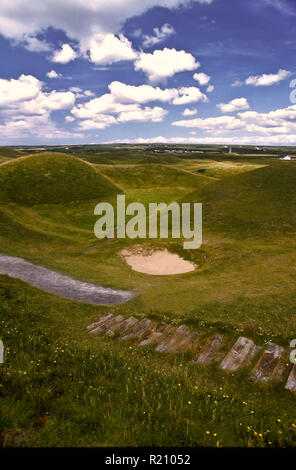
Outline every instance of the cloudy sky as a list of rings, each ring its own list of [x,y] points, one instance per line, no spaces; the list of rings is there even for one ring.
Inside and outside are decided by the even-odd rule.
[[[132,142],[289,144],[296,145],[296,0],[64,0],[0,0],[0,144],[53,144],[119,142]]]

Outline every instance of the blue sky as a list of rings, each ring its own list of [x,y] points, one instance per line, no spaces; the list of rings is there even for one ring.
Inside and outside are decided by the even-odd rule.
[[[296,46],[296,0],[141,0],[74,0],[33,2],[29,0],[0,0],[0,50],[2,67],[0,77],[0,145],[35,144],[67,144],[112,142],[233,143],[261,145],[296,145],[296,92],[291,94],[296,88],[295,50]]]

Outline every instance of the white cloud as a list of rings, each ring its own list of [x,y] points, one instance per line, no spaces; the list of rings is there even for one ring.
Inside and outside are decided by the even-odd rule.
[[[120,139],[102,142],[104,144],[132,143],[135,144],[150,144],[154,143],[173,144],[193,144],[206,145],[204,144],[231,145],[296,145],[296,134],[292,135],[286,136],[274,136],[264,137],[255,135],[247,136],[224,136],[218,137],[214,136],[210,137],[179,137],[169,138],[161,136],[147,138],[125,139]]]
[[[198,81],[201,86],[206,85],[208,84],[211,78],[210,76],[204,73],[196,73],[193,75],[193,79],[197,81]]]
[[[158,87],[153,87],[149,85],[142,85],[138,86],[128,85],[114,80],[109,86],[110,93],[77,105],[71,111],[73,115],[80,119],[92,119],[99,114],[117,114],[125,112],[139,112],[139,104],[145,104],[154,101],[167,102],[176,105],[180,105],[193,102],[201,101],[206,101],[207,97],[196,87],[182,87],[178,89],[162,89]]]
[[[70,132],[56,127],[55,123],[50,120],[47,115],[37,116],[23,116],[19,115],[14,117],[10,117],[0,125],[0,142],[6,144],[10,139],[14,144],[17,140],[21,142],[25,139],[36,140],[43,143],[48,142],[55,142],[64,139],[83,138],[84,134],[73,131]]]
[[[259,86],[270,86],[276,84],[285,79],[291,76],[291,72],[286,70],[280,69],[279,69],[278,73],[274,74],[266,74],[248,77],[245,81],[245,85],[250,85],[258,87]]]
[[[195,87],[183,87],[179,88],[179,94],[181,95],[173,100],[173,104],[178,105],[182,105],[200,101],[207,102],[207,96],[200,91],[199,88]]]
[[[197,118],[190,120],[184,120],[172,122],[173,126],[181,127],[194,128],[198,128],[207,132],[218,134],[219,133],[231,130],[236,130],[244,128],[245,124],[239,119],[232,116],[221,116],[219,117],[214,117],[202,119],[201,118]]]
[[[177,73],[183,71],[190,71],[198,68],[201,65],[196,60],[193,55],[182,50],[164,48],[163,50],[156,50],[152,53],[148,53],[140,52],[135,64],[135,70],[142,70],[148,77],[151,82],[157,82],[162,81],[169,77],[171,77]]]
[[[157,28],[157,27],[153,29],[154,35],[150,36],[148,35],[144,35],[143,47],[149,47],[154,46],[159,43],[164,42],[167,38],[176,33],[174,27],[167,23],[160,28]]]
[[[82,121],[79,122],[79,127],[84,130],[100,129],[104,129],[117,122],[116,118],[114,116],[106,115],[97,115],[95,119],[89,119]]]
[[[215,87],[213,85],[209,85],[206,91],[208,92],[206,93],[212,93],[214,91]]]
[[[129,110],[134,110],[138,109],[136,104],[122,104],[116,102],[111,94],[105,94],[97,98],[91,99],[91,100],[82,104],[81,103],[74,107],[71,112],[74,116],[80,119],[93,119],[97,115],[103,114],[118,113]]]
[[[61,92],[54,90],[50,92],[46,92],[42,91],[43,83],[33,76],[29,75],[22,75],[17,79],[6,80],[4,79],[0,79],[0,107],[2,107],[2,112],[4,116],[9,115],[11,119],[15,119],[19,115],[49,116],[52,111],[57,110],[71,108],[74,106],[75,100],[75,96],[71,91]]]
[[[33,36],[27,35],[24,36],[24,41],[23,46],[28,50],[31,52],[38,52],[36,53],[43,52],[47,52],[51,50],[51,48],[49,44],[45,41],[43,41]]]
[[[59,92],[55,90],[49,92],[40,92],[38,96],[34,99],[25,101],[15,106],[10,107],[9,112],[16,114],[17,112],[28,115],[47,115],[52,111],[72,108],[75,102],[75,96],[71,91],[63,92]]]
[[[78,55],[72,47],[68,44],[63,44],[61,50],[55,52],[52,58],[53,62],[65,64],[73,60],[78,57]]]
[[[250,108],[250,107],[246,98],[238,98],[233,100],[228,103],[223,103],[217,104],[217,106],[223,114],[224,113],[231,113],[237,111],[248,109]]]
[[[244,83],[240,80],[235,80],[235,81],[232,85],[232,87],[239,87],[243,85]]]
[[[18,79],[0,79],[0,106],[5,106],[16,103],[36,98],[39,94],[42,87],[42,82],[38,80],[38,79],[31,75],[26,75],[22,74]]]
[[[105,34],[110,33],[116,34],[126,19],[142,14],[148,9],[156,6],[173,8],[190,3],[189,0],[111,0],[67,0],[63,2],[59,2],[52,0],[33,1],[23,0],[1,0],[0,7],[0,26],[1,34],[12,39],[23,39],[24,35],[35,35],[39,32],[51,26],[57,29],[61,29],[67,33],[68,37],[77,39],[82,44],[90,39],[94,34],[101,33]],[[210,4],[213,0],[194,0],[200,3]]]
[[[68,122],[74,122],[75,120],[76,119],[72,116],[69,116],[69,115],[65,117],[65,121]]]
[[[215,135],[224,133],[228,131],[232,131],[236,133],[239,131],[257,136],[275,137],[274,141],[280,138],[282,142],[286,141],[288,144],[290,135],[296,135],[296,105],[291,106],[266,113],[260,113],[253,111],[239,112],[237,117],[231,116],[225,116],[213,117],[202,119],[196,119],[176,121],[172,123],[173,126],[189,128],[196,128]]]
[[[185,116],[191,116],[196,115],[198,111],[196,110],[198,109],[191,109],[187,108],[183,111],[182,115]]]
[[[47,71],[46,76],[49,78],[57,78],[61,77],[61,74],[59,74],[54,70],[52,70],[48,72]]]
[[[101,34],[97,34],[90,39],[89,44],[89,49],[90,59],[93,63],[103,65],[107,65],[116,62],[124,60],[136,60],[137,54],[132,48],[131,42],[126,38],[122,35],[120,35],[117,37],[112,34],[103,35]]]
[[[179,95],[177,89],[162,89],[158,87],[153,87],[149,85],[143,85],[137,86],[127,85],[123,83],[118,81],[113,81],[108,87],[113,97],[116,102],[125,103],[141,103],[143,104],[148,102],[155,101],[169,102],[173,99]]]
[[[145,121],[158,122],[162,121],[167,113],[167,111],[159,106],[151,107],[143,107],[140,105],[155,101],[166,102],[171,104],[178,105],[199,101],[206,101],[207,97],[196,87],[182,87],[178,89],[174,88],[163,89],[149,85],[142,85],[138,86],[128,85],[114,80],[109,86],[110,93],[107,93],[97,98],[94,98],[86,102],[78,104],[72,108],[71,112],[78,120],[89,121],[85,124],[80,124],[81,127],[90,126],[93,128],[104,128],[115,123],[134,121]],[[192,114],[196,114],[197,110],[186,110]],[[71,91],[77,91],[77,88],[72,87]],[[102,117],[107,115],[107,120]],[[82,95],[79,93],[76,97]],[[112,116],[115,115],[115,121]]]
[[[148,108],[150,107],[140,108],[139,106],[137,110],[131,110],[125,111],[120,114],[118,118],[118,122],[123,122],[137,121],[142,122],[144,121],[159,122],[163,121],[164,117],[167,113],[167,111],[160,107]]]

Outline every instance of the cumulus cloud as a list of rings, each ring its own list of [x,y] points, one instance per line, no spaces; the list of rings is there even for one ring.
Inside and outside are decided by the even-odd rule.
[[[253,111],[240,112],[236,117],[232,116],[224,116],[201,119],[197,119],[176,121],[172,123],[173,126],[189,128],[195,128],[200,129],[208,133],[221,134],[230,131],[236,132],[239,131],[243,131],[255,135],[261,135],[269,137],[276,136],[283,136],[282,142],[289,142],[289,135],[296,135],[296,105],[293,105],[286,108],[279,109],[268,113],[260,113]]]
[[[274,74],[267,74],[252,76],[248,77],[245,81],[245,85],[250,85],[258,87],[259,86],[270,86],[276,84],[285,79],[291,76],[291,72],[283,69],[279,69],[278,73]]]
[[[219,117],[214,117],[202,119],[201,118],[197,118],[190,120],[186,120],[176,121],[171,124],[174,126],[181,127],[194,128],[198,128],[207,132],[219,133],[231,130],[236,130],[244,128],[245,124],[239,119],[232,116],[221,116]]]
[[[157,27],[153,29],[154,35],[148,36],[150,35],[144,35],[143,38],[143,47],[147,48],[153,46],[154,46],[159,43],[164,42],[167,38],[176,33],[174,27],[167,23],[160,28],[157,28]]]
[[[206,93],[212,93],[214,91],[215,87],[213,85],[209,85],[206,91],[208,92]]]
[[[178,89],[172,88],[163,89],[149,85],[141,85],[139,86],[129,85],[116,81],[109,84],[110,93],[107,93],[83,103],[80,103],[73,107],[71,111],[72,115],[81,120],[80,127],[90,126],[93,128],[104,128],[115,123],[135,121],[144,122],[144,121],[157,122],[163,121],[168,111],[158,106],[152,107],[142,107],[141,105],[155,101],[165,102],[176,105],[199,101],[202,100],[206,102],[207,98],[197,87],[182,87]],[[192,115],[196,113],[196,110],[186,110]],[[83,125],[82,121],[89,121]],[[72,91],[76,91],[72,87]]]
[[[76,119],[72,116],[69,115],[65,117],[65,121],[68,122],[74,122],[75,120]]]
[[[197,81],[198,81],[201,86],[206,85],[208,84],[211,78],[210,76],[204,73],[196,73],[193,75],[193,79]]]
[[[135,70],[142,70],[148,77],[151,82],[156,82],[163,81],[167,78],[172,76],[179,72],[186,71],[196,70],[201,65],[196,60],[193,55],[182,50],[164,48],[163,50],[156,50],[152,53],[148,53],[140,52],[135,63]]]
[[[164,7],[173,8],[190,3],[189,0],[112,0],[107,1],[103,0],[69,0],[62,2],[58,2],[51,0],[41,0],[43,2],[23,0],[1,0],[0,7],[0,26],[1,34],[9,38],[22,40],[25,34],[35,36],[40,31],[44,30],[49,27],[53,27],[65,31],[68,37],[78,40],[82,45],[90,39],[94,34],[101,33],[105,34],[110,33],[116,34],[126,19],[143,13],[150,8],[157,6]],[[213,0],[193,0],[200,3],[210,4]]]
[[[136,59],[137,53],[133,49],[130,41],[122,35],[116,36],[112,34],[103,35],[98,33],[97,35],[93,36],[89,42],[89,49],[90,59],[93,63],[103,65],[107,65],[116,62],[124,60],[130,61]]]
[[[158,87],[154,87],[150,85],[143,85],[137,86],[127,85],[123,83],[118,81],[113,81],[108,87],[115,101],[122,103],[145,103],[155,101],[169,102],[176,97],[178,97],[178,89],[162,89]]]
[[[42,87],[42,82],[38,80],[38,79],[31,75],[26,75],[22,74],[18,79],[0,79],[0,107],[10,105],[16,103],[34,99],[38,96]]]
[[[71,112],[77,119],[81,120],[79,126],[85,129],[90,128],[103,129],[115,123],[124,123],[134,121],[143,122],[147,121],[154,122],[158,122],[162,121],[167,113],[165,109],[157,106],[153,107],[143,107],[140,105],[154,99],[153,90],[148,89],[144,95],[138,94],[137,87],[118,87],[119,82],[113,82],[115,85],[110,84],[110,89],[114,91],[114,94],[105,94],[98,98],[95,98],[83,104],[81,103],[72,108]],[[156,90],[157,95],[164,101],[172,99],[174,92],[170,98],[170,91],[167,92],[167,96],[161,94],[161,90]]]
[[[249,109],[250,107],[246,98],[238,98],[233,100],[228,103],[223,103],[217,104],[217,106],[223,114],[224,113],[231,113],[237,111]]]
[[[179,94],[181,95],[173,100],[173,104],[178,105],[182,105],[200,101],[206,102],[208,100],[207,96],[200,91],[199,88],[195,87],[183,87],[179,88]]]
[[[47,52],[51,50],[51,46],[45,41],[43,41],[33,36],[27,35],[25,35],[24,38],[23,47],[29,51],[32,52],[38,52],[36,53],[43,52]]]
[[[49,78],[57,78],[61,77],[61,74],[59,74],[54,70],[52,70],[48,72],[47,71],[46,76]]]
[[[144,121],[159,122],[163,121],[164,117],[167,113],[167,111],[160,107],[156,107],[152,108],[148,107],[142,108],[138,107],[138,109],[125,111],[121,113],[118,118],[118,122],[128,122],[135,121],[142,122]]]
[[[11,139],[14,143],[18,141],[22,142],[26,139],[35,140],[44,143],[44,141],[51,142],[63,141],[68,138],[71,142],[73,138],[84,138],[84,133],[72,131],[70,132],[57,127],[48,117],[47,115],[37,116],[26,116],[18,115],[16,116],[10,117],[0,124],[0,142],[5,145]]]
[[[183,111],[182,115],[185,116],[191,116],[196,115],[198,111],[196,110],[198,109],[191,109],[187,108]]]
[[[53,54],[52,61],[58,63],[65,64],[73,60],[78,57],[78,55],[72,47],[68,44],[63,44],[61,50],[57,51]]]
[[[97,115],[95,119],[89,119],[82,121],[79,122],[79,127],[84,130],[100,129],[104,129],[112,124],[115,124],[117,121],[115,117],[114,116],[106,115]]]
[[[42,90],[43,82],[39,81],[36,77],[29,75],[22,75],[17,79],[8,80],[4,79],[0,79],[0,106],[2,109],[3,130],[5,128],[8,133],[14,129],[18,129],[23,132],[27,129],[31,129],[31,125],[40,123],[44,130],[46,126],[50,121],[50,115],[52,111],[59,110],[69,109],[73,107],[75,103],[75,95],[69,91],[60,92],[55,90],[48,92]],[[55,126],[47,127],[55,132]]]

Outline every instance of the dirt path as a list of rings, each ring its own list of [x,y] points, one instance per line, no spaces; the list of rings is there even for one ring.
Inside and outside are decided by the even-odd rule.
[[[102,305],[109,305],[123,303],[134,297],[136,293],[128,291],[119,290],[115,290],[90,283],[80,281],[40,266],[28,262],[21,258],[8,256],[0,254],[0,273],[23,281],[44,291],[70,299],[86,303]]]

